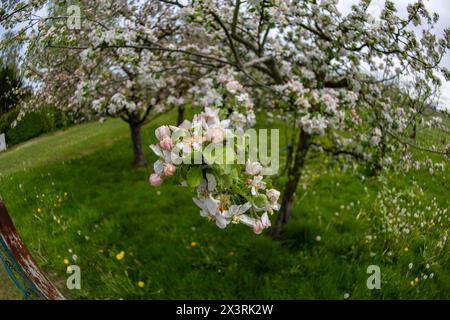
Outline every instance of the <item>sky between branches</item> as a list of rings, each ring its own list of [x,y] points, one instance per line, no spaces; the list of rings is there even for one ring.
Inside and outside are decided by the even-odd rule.
[[[440,18],[435,28],[432,32],[441,37],[443,36],[443,30],[450,27],[450,0],[423,0],[430,13],[437,12]],[[450,82],[441,77],[443,83],[439,105],[440,108],[450,110]],[[398,10],[399,15],[402,17],[407,17],[407,12],[406,8],[408,4],[414,2],[411,0],[393,0]],[[375,16],[379,16],[384,5],[384,0],[372,0],[372,3],[368,11]],[[349,13],[352,5],[358,3],[358,0],[339,0],[338,8],[340,9],[343,14]],[[441,64],[450,69],[450,53],[447,52]],[[418,28],[416,28],[417,33],[422,31]]]

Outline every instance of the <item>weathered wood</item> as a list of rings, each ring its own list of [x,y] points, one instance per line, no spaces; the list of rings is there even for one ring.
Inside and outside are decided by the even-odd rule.
[[[0,198],[0,243],[1,249],[6,252],[7,256],[4,262],[6,267],[14,270],[24,283],[27,288],[29,295],[34,294],[42,299],[55,300],[65,300],[64,296],[59,291],[52,283],[39,267],[19,235],[14,225],[2,200]]]

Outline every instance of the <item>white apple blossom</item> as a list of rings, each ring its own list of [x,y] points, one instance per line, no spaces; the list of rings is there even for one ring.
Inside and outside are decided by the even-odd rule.
[[[277,203],[280,195],[280,192],[278,190],[274,189],[271,189],[267,190],[266,194],[269,200],[273,203]]]
[[[249,159],[246,163],[246,173],[250,175],[254,176],[259,174],[263,168],[261,164],[258,162],[251,162]]]
[[[223,170],[220,165],[207,162],[204,158],[201,164],[192,164],[176,163],[174,155],[178,155],[181,150],[181,155],[188,158],[195,152],[202,152],[208,145],[223,141],[226,137],[226,131],[233,121],[220,119],[219,109],[207,108],[203,112],[193,117],[192,121],[185,121],[179,126],[161,126],[155,131],[155,135],[159,142],[150,146],[159,158],[154,164],[154,170],[149,179],[150,183],[155,186],[161,185],[164,180],[181,172],[187,172],[180,179],[181,185],[195,187],[197,195],[192,201],[200,208],[200,215],[205,218],[214,221],[219,228],[224,229],[231,223],[236,224],[241,223],[251,227],[256,234],[260,234],[263,230],[271,226],[268,213],[272,214],[275,210],[279,210],[278,200],[280,192],[274,189],[264,193],[267,183],[260,174],[262,167],[260,163],[247,161],[245,165],[236,165],[241,174],[237,176],[233,175],[227,179],[223,177],[233,173]],[[241,195],[237,197],[235,191],[236,186],[241,189]],[[252,176],[250,185],[246,179],[244,173]],[[177,170],[181,166],[186,166],[187,170]],[[231,181],[230,185],[224,181]]]
[[[259,190],[263,190],[266,189],[266,184],[263,180],[263,176],[259,175],[257,176],[256,176],[252,179],[250,179],[249,187],[251,190],[251,194],[253,195],[257,195],[259,192]]]

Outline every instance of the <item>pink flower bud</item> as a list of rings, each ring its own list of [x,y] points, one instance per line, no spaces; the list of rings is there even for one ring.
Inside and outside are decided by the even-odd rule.
[[[160,176],[154,173],[150,175],[149,180],[150,184],[154,186],[158,186],[162,184],[163,180]]]
[[[159,145],[160,145],[161,148],[165,150],[170,150],[172,149],[174,144],[173,145],[173,141],[170,137],[167,137],[163,138]]]
[[[161,141],[165,138],[168,137],[170,137],[170,130],[168,126],[164,126],[164,125],[159,127],[155,130],[155,134],[158,140]]]
[[[177,167],[172,164],[166,164],[164,168],[164,175],[167,176],[171,176],[175,174]]]
[[[253,228],[254,229],[254,233],[257,234],[261,234],[264,228],[264,227],[261,221],[259,220],[257,220]]]

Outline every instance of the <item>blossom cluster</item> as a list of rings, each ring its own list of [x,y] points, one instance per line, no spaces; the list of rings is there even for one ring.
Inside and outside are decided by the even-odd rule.
[[[238,146],[235,148],[225,147],[226,140],[235,138],[235,128],[241,129],[240,124],[234,125],[232,119],[221,119],[219,109],[206,107],[204,111],[194,117],[192,121],[185,120],[180,126],[162,126],[156,129],[155,135],[159,143],[149,146],[159,158],[154,164],[154,173],[150,174],[149,182],[154,186],[160,186],[168,177],[174,177],[183,186],[194,188],[197,196],[193,198],[194,203],[199,207],[201,216],[215,222],[219,228],[224,229],[230,224],[237,224],[241,223],[252,228],[255,233],[259,234],[265,229],[271,226],[269,215],[279,208],[278,200],[280,195],[279,191],[270,187],[270,182],[261,174],[263,167],[259,162],[248,159],[245,164],[231,163],[222,164],[217,158],[224,155],[220,150],[224,151],[228,157],[235,158]],[[208,151],[208,147],[213,145],[219,147],[214,154]],[[230,117],[246,116],[233,112]]]
[[[283,95],[286,103],[294,105],[295,109],[294,115],[298,123],[303,130],[309,134],[325,135],[329,129],[340,128],[345,120],[346,116],[344,107],[353,106],[358,97],[353,91],[340,91],[327,88],[323,89],[312,89],[304,87],[300,80],[294,79],[283,85],[276,86],[276,90]]]
[[[234,110],[227,118],[231,121],[231,125],[237,130],[241,131],[248,127],[253,126],[257,120],[254,111],[254,104],[247,90],[236,78],[235,73],[223,69],[220,74],[215,78],[207,78],[200,80],[198,84],[194,85],[189,89],[189,93],[192,97],[191,98],[195,103],[206,108],[209,107],[219,107],[226,105]]]

